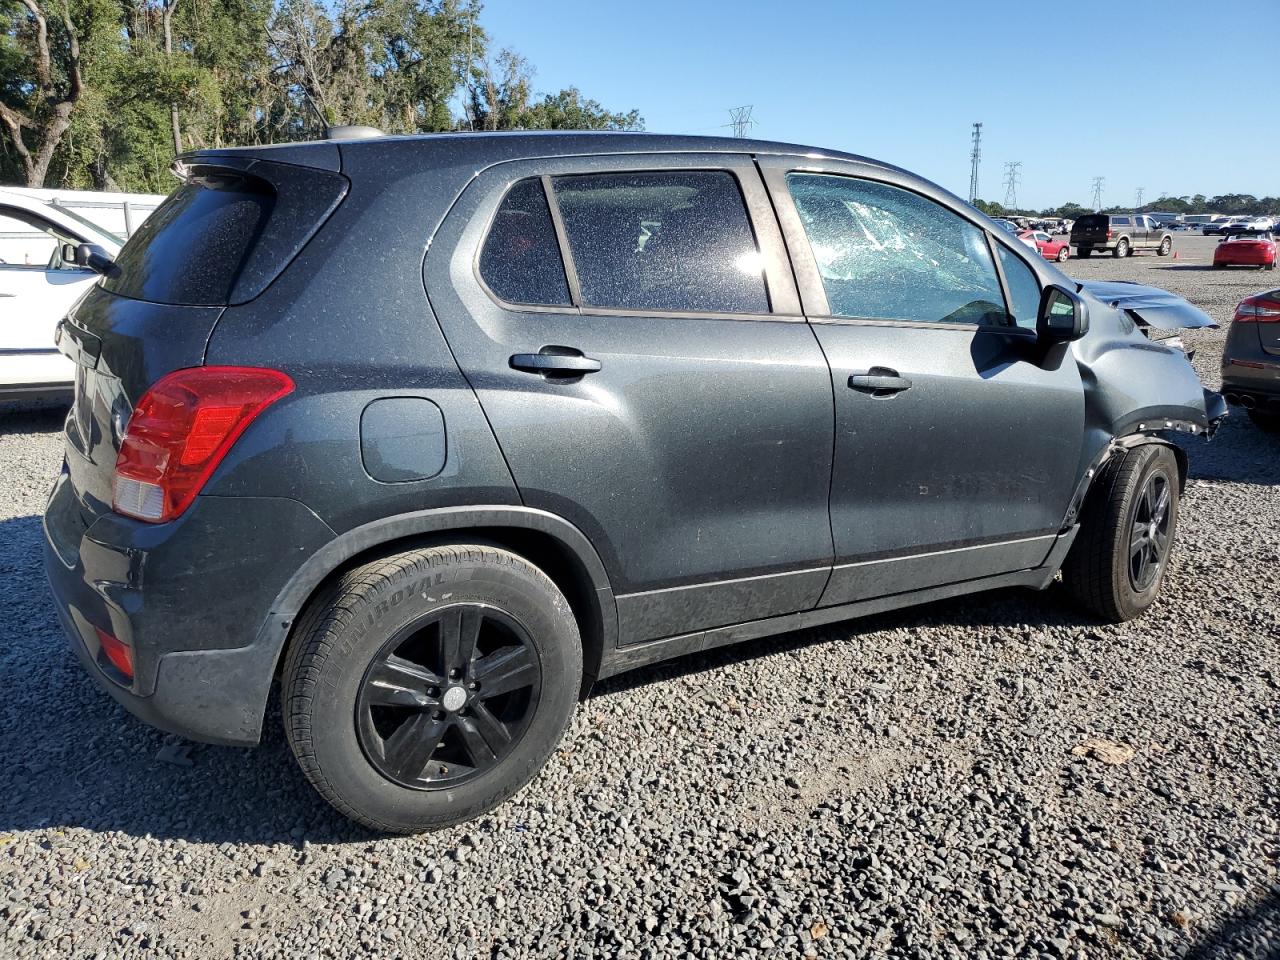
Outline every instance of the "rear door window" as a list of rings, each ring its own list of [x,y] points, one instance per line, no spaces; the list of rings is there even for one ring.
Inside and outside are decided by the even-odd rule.
[[[984,230],[930,199],[890,185],[838,175],[791,173],[786,177],[825,289],[831,315],[845,318],[953,323],[1009,325],[1003,295]]]
[[[541,180],[532,178],[518,182],[505,195],[495,215],[481,250],[479,267],[482,279],[499,298],[513,304],[548,305],[570,305],[570,294],[555,230]]]
[[[1117,226],[1130,226],[1130,219],[1127,217],[1115,217],[1112,221],[1113,224]]]
[[[580,286],[583,306],[645,311],[762,314],[770,310],[762,262],[738,181],[728,171],[665,171],[577,175],[554,178],[554,188]]]

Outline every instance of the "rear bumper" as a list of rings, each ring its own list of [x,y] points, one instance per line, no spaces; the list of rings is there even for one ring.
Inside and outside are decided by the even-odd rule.
[[[1244,359],[1245,366],[1235,362],[1230,358],[1224,358],[1222,369],[1222,395],[1232,404],[1273,412],[1280,412],[1280,357],[1269,355],[1260,350],[1255,354]]]
[[[199,497],[185,515],[169,524],[149,525],[113,515],[86,517],[66,475],[58,479],[44,517],[44,566],[60,620],[81,663],[99,685],[134,715],[153,726],[194,740],[243,746],[259,741],[266,700],[286,629],[271,613],[273,599],[302,561],[331,538],[333,533],[300,502],[278,499]],[[134,676],[129,679],[113,667],[99,647],[97,629],[110,633],[133,648]]]

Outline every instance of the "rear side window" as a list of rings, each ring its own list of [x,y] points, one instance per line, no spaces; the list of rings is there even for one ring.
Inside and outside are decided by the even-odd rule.
[[[541,181],[537,179],[526,179],[515,184],[504,197],[494,217],[480,254],[480,273],[486,284],[500,299],[516,304],[549,305],[570,305],[570,294],[554,226]]]
[[[1130,218],[1126,217],[1114,217],[1111,222],[1117,226],[1130,226]]]
[[[984,231],[936,202],[895,186],[836,175],[793,173],[786,177],[824,286],[832,316],[848,318],[1008,325],[1004,298]]]
[[[116,260],[121,272],[103,283],[108,290],[128,297],[162,303],[198,305],[228,304],[241,270],[259,238],[275,204],[275,193],[267,183],[252,177],[209,177],[190,180],[169,197],[144,223]]]
[[[253,176],[196,160],[185,182],[152,213],[122,249],[111,276],[104,280],[104,288],[122,296],[159,303],[187,305],[223,305],[244,303],[256,297],[281,272],[334,211],[346,193],[347,181],[338,174],[299,166],[253,160]]]
[[[577,175],[556,178],[553,182],[580,285],[583,304],[597,307],[679,312],[766,313],[770,310],[762,263],[739,185],[733,175],[722,170]]]

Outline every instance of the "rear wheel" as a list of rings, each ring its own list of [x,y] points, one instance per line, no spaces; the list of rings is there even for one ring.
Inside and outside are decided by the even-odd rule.
[[[1157,255],[1163,257],[1168,256],[1171,250],[1172,242],[1171,238],[1165,237],[1161,242],[1157,250]]]
[[[1077,250],[1077,257],[1082,259],[1091,257],[1092,249],[1087,247],[1079,247]]]
[[[1156,600],[1173,544],[1178,514],[1180,481],[1176,458],[1167,446],[1150,443],[1115,455],[1095,482],[1087,502],[1079,533],[1063,568],[1064,585],[1077,602],[1104,620],[1117,623],[1138,617]]]
[[[1280,413],[1251,409],[1247,411],[1248,415],[1255,425],[1267,432],[1280,433]]]
[[[1058,262],[1064,262],[1068,259],[1070,251],[1068,246],[1063,246],[1059,251],[1055,259]]]
[[[1118,258],[1123,258],[1129,255],[1130,249],[1130,245],[1128,239],[1121,239],[1117,244],[1113,251],[1113,257]]]
[[[581,680],[582,656],[578,628],[563,594],[545,574],[515,554],[490,546],[466,545],[413,550],[353,569],[313,602],[299,622],[284,669],[284,716],[287,739],[304,773],[320,794],[346,816],[378,831],[409,833],[439,828],[476,817],[514,794],[540,769],[559,740],[573,710]]]

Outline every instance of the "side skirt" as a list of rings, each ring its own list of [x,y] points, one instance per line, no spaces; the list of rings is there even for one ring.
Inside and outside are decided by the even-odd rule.
[[[669,638],[617,648],[606,654],[597,679],[602,679],[655,663],[732,644],[967,594],[1014,586],[1043,590],[1049,585],[1058,571],[1078,531],[1078,526],[1073,526],[1058,537],[1044,563],[1035,568],[868,599],[675,636]]]

